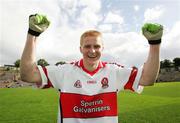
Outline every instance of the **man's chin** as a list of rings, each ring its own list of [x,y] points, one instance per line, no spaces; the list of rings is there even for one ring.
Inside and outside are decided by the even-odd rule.
[[[89,64],[93,65],[99,63],[99,59],[95,58],[91,58],[89,59],[88,60]]]

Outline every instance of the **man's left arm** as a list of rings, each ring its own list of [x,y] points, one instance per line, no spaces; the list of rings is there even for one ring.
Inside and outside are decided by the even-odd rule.
[[[160,49],[160,45],[150,45],[149,53],[146,63],[144,64],[141,78],[139,84],[143,86],[153,85],[157,78],[159,71],[160,64],[159,55]]]
[[[160,64],[160,48],[161,38],[163,33],[163,29],[162,25],[157,24],[153,24],[150,23],[146,24],[145,24],[142,29],[143,34],[146,38],[148,41],[150,46],[149,51],[148,57],[146,62],[145,63],[143,67],[143,69],[141,77],[139,84],[143,86],[146,86],[153,85],[157,78],[159,72]]]

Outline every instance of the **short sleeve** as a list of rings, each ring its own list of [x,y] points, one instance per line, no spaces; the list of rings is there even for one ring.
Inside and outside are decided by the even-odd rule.
[[[39,69],[42,81],[43,82],[39,84],[39,88],[48,88],[53,87],[57,89],[60,89],[61,86],[60,83],[61,85],[60,81],[62,77],[63,72],[62,71],[58,66],[48,66],[44,67],[38,66],[38,70]]]
[[[118,91],[125,90],[127,89],[135,92],[140,93],[143,91],[143,86],[139,85],[139,81],[142,73],[142,67],[138,68],[134,67],[130,68],[123,67],[119,68],[117,70],[117,83]]]

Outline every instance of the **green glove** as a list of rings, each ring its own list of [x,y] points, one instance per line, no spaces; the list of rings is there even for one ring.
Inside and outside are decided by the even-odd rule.
[[[29,18],[29,28],[28,33],[35,36],[38,36],[48,28],[50,24],[50,22],[47,18],[46,16],[38,14],[34,14],[36,15],[30,15]]]
[[[159,24],[150,23],[146,23],[142,28],[142,32],[144,36],[145,36],[149,43],[150,44],[160,44],[161,43],[161,39],[163,32],[163,26]]]

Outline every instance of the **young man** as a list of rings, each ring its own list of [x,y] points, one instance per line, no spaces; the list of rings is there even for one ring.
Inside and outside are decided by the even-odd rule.
[[[58,123],[118,123],[117,100],[117,95],[119,91],[125,89],[129,89],[136,92],[140,92],[143,86],[153,85],[153,84],[156,79],[159,69],[159,55],[160,45],[162,34],[163,29],[161,25],[153,24],[148,24],[144,25],[143,29],[143,35],[147,38],[150,45],[149,55],[147,60],[143,67],[144,68],[137,69],[136,67],[128,68],[115,63],[108,63],[100,61],[103,49],[102,34],[95,30],[89,30],[82,34],[80,41],[80,51],[82,54],[83,58],[76,62],[70,64],[66,64],[59,66],[48,66],[43,68],[36,65],[35,58],[35,49],[37,38],[40,34],[48,28],[49,22],[45,16],[36,14],[29,17],[29,29],[26,44],[22,55],[20,68],[22,80],[29,82],[35,82],[40,83],[42,88],[54,87],[58,90],[60,94],[59,101],[59,106]]]

